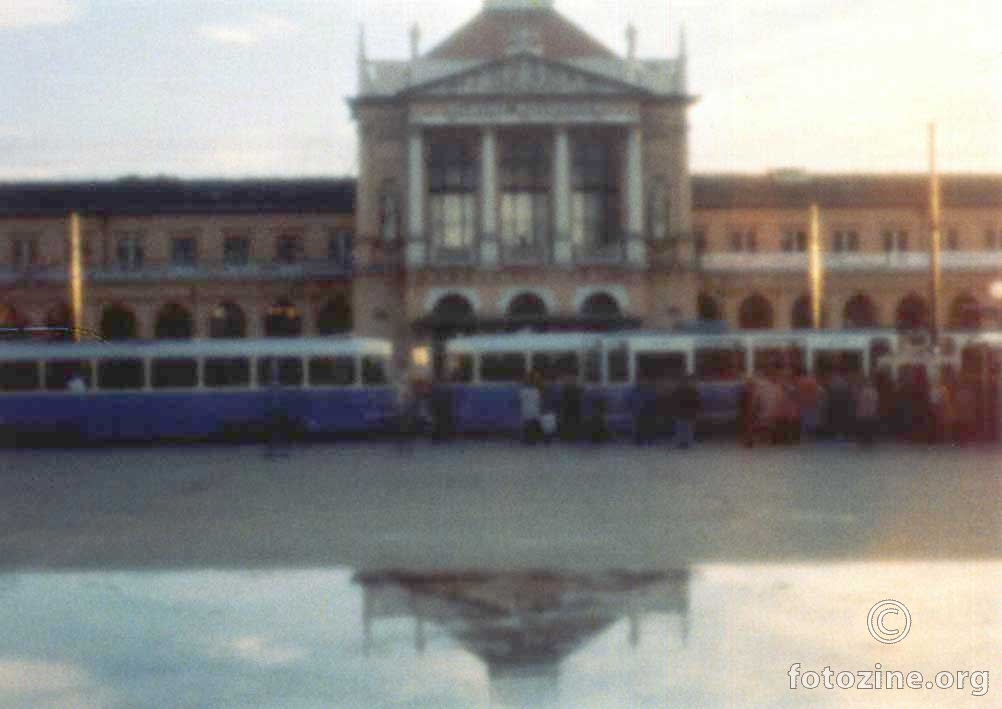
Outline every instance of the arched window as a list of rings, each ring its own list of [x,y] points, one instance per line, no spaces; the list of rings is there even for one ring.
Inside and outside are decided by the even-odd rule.
[[[245,337],[247,332],[245,312],[239,306],[231,302],[223,302],[214,309],[210,321],[210,337],[214,339],[241,339]]]
[[[533,293],[526,292],[518,295],[509,303],[507,310],[507,317],[514,319],[538,319],[547,316],[547,308],[545,303],[542,298]]]
[[[455,293],[451,293],[440,298],[436,303],[433,309],[433,315],[440,320],[456,323],[458,323],[472,319],[475,315],[474,307],[466,297]]]
[[[178,340],[191,339],[193,335],[193,323],[191,314],[184,306],[174,303],[163,306],[157,315],[155,326],[155,339],[173,339]]]
[[[955,298],[950,308],[949,328],[957,330],[977,330],[981,328],[982,319],[980,306],[977,300],[969,293],[964,293]]]
[[[871,298],[862,293],[857,293],[846,302],[843,313],[843,328],[848,329],[861,329],[878,327],[878,321],[876,307]]]
[[[745,299],[741,304],[739,314],[739,327],[743,329],[758,330],[769,329],[773,327],[774,320],[773,307],[765,297],[759,294],[755,294]]]
[[[929,310],[925,299],[915,294],[908,294],[899,304],[896,313],[896,326],[898,330],[916,330],[928,327],[929,323]]]
[[[100,328],[101,337],[106,340],[121,340],[134,339],[138,337],[138,326],[137,319],[133,311],[122,305],[117,304],[106,306],[102,313]]]
[[[599,292],[591,295],[585,300],[581,307],[581,314],[587,317],[611,319],[621,316],[622,312],[619,303],[613,296],[606,292]]]
[[[302,319],[297,307],[287,299],[281,299],[272,305],[268,310],[264,319],[264,332],[266,337],[298,337],[302,335]]]
[[[808,295],[804,295],[797,299],[794,304],[791,314],[791,323],[793,329],[812,329],[814,326],[813,317],[812,298]],[[821,318],[821,327],[827,327],[828,322],[827,313],[822,305]]]
[[[719,321],[723,319],[722,310],[718,301],[712,296],[705,294],[699,294],[697,301],[697,310],[698,318],[703,321]]]
[[[13,305],[5,304],[0,303],[0,339],[10,339],[16,337],[26,336],[26,333],[20,332],[29,325],[26,318],[21,315]]]
[[[69,340],[74,338],[72,310],[64,303],[59,303],[48,310],[45,317],[45,327],[49,330],[48,334],[48,338],[54,340]]]
[[[320,335],[335,335],[347,333],[352,330],[353,322],[352,309],[348,297],[342,294],[336,294],[330,298],[317,314],[317,330]]]

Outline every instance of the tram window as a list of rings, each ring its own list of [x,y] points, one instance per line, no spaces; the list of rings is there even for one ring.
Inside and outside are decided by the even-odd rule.
[[[637,353],[636,358],[636,369],[638,381],[650,381],[676,379],[684,377],[687,373],[685,353]]]
[[[625,383],[629,381],[629,359],[627,345],[621,345],[608,352],[607,357],[608,377],[610,383]]]
[[[469,383],[473,381],[474,367],[472,354],[451,354],[448,359],[448,369],[446,373],[447,381],[455,383]]]
[[[856,351],[824,351],[815,353],[814,372],[818,377],[826,377],[838,372],[844,374],[863,372],[863,353]]]
[[[0,363],[0,391],[11,392],[23,392],[37,390],[40,386],[39,368],[37,362],[31,361],[9,361]]]
[[[197,387],[198,381],[198,365],[196,359],[159,359],[152,362],[151,381],[154,389],[180,389]]]
[[[532,369],[540,373],[545,381],[556,381],[566,377],[572,377],[577,378],[579,374],[579,359],[577,354],[573,352],[550,352],[546,353],[533,353],[532,358]]]
[[[264,387],[275,384],[277,375],[277,385],[284,387],[302,387],[304,379],[303,363],[301,359],[289,357],[283,358],[275,358],[265,357],[257,360],[257,377],[258,385]]]
[[[389,380],[385,358],[376,356],[364,356],[362,359],[362,376],[363,384],[367,386],[385,386]]]
[[[602,382],[602,363],[601,352],[598,350],[589,350],[585,352],[584,368],[585,374],[585,382],[592,384],[597,384]]]
[[[312,358],[309,362],[309,377],[310,385],[316,387],[350,387],[354,385],[356,377],[356,366],[355,359],[351,357],[335,357],[331,358]]]
[[[695,351],[695,371],[698,378],[705,381],[731,381],[739,379],[744,375],[746,366],[746,354],[743,350],[727,349],[700,349]]]
[[[780,371],[792,367],[804,367],[804,351],[799,349],[771,348],[754,349],[753,360],[753,368],[756,373],[766,373]]]
[[[46,362],[45,369],[46,390],[55,391],[70,390],[70,383],[75,376],[79,376],[86,386],[91,382],[91,366],[89,361],[83,360],[64,360]]]
[[[247,358],[216,358],[204,360],[204,384],[210,388],[238,388],[250,386],[250,364]]]
[[[495,353],[493,354],[482,354],[480,360],[480,376],[482,381],[495,383],[512,382],[522,382],[526,376],[526,356],[521,353]]]
[[[145,383],[144,361],[140,359],[113,359],[111,360],[101,360],[98,364],[98,384],[101,389],[110,390],[127,390],[144,389]]]

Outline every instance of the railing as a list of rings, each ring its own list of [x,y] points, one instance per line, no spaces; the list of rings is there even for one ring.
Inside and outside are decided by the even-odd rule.
[[[701,268],[706,271],[733,272],[806,272],[808,268],[808,256],[803,253],[704,253],[700,259]],[[848,252],[824,254],[824,264],[827,271],[870,271],[913,272],[922,271],[929,268],[929,254],[921,251],[908,252],[872,253]],[[994,271],[1002,268],[1002,253],[970,251],[963,252],[945,251],[941,253],[941,268],[947,271]]]
[[[545,242],[507,243],[502,242],[501,249],[501,260],[503,264],[510,265],[540,265],[545,264],[547,260]]]

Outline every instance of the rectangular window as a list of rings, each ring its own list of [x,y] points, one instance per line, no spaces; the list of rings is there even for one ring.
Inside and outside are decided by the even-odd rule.
[[[852,252],[857,252],[859,249],[859,236],[857,230],[847,229],[845,230],[838,230],[833,233],[832,246],[832,251],[837,253]]]
[[[639,353],[636,358],[637,376],[638,380],[651,381],[682,378],[686,373],[686,358],[684,353]]]
[[[214,358],[205,360],[204,365],[204,382],[206,387],[213,388],[244,388],[250,386],[250,364],[248,358]]]
[[[38,263],[39,259],[38,238],[29,236],[14,236],[11,241],[11,264],[14,269],[21,271],[28,270]]]
[[[45,366],[45,373],[46,389],[52,391],[61,391],[70,389],[70,382],[77,376],[86,389],[92,380],[90,362],[85,360],[61,360],[47,362]]]
[[[350,387],[355,384],[356,376],[356,360],[351,357],[333,357],[331,358],[312,358],[309,362],[309,377],[310,385],[314,387]]]
[[[469,354],[458,354],[454,353],[449,355],[448,362],[447,381],[454,383],[469,383],[473,381],[474,369],[473,356]]]
[[[139,390],[145,387],[144,361],[140,359],[115,359],[113,360],[101,360],[98,364],[98,384],[101,389],[108,390]]]
[[[196,266],[198,261],[197,246],[197,239],[193,236],[187,235],[181,236],[173,237],[171,244],[171,264],[174,267],[189,268]]]
[[[620,165],[617,158],[616,139],[612,134],[596,134],[578,135],[572,142],[572,196],[571,201],[572,239],[576,246],[606,246],[619,242],[621,235],[620,203],[619,186]]]
[[[731,252],[742,252],[753,253],[757,251],[757,232],[753,229],[746,229],[744,230],[735,230],[731,232],[730,240]]]
[[[909,248],[908,237],[908,231],[901,229],[886,229],[883,233],[883,245],[885,253],[892,253],[907,252]]]
[[[551,161],[544,142],[533,135],[507,135],[502,142],[502,152],[500,168],[501,202],[501,236],[504,243],[517,247],[524,247],[545,242],[549,226],[549,202],[548,197],[552,182],[550,173]]]
[[[746,353],[742,350],[720,349],[700,349],[695,351],[694,358],[694,367],[697,378],[704,381],[731,381],[739,379],[744,376],[746,360]]]
[[[462,140],[448,139],[443,136],[430,144],[428,161],[429,201],[429,223],[435,245],[447,249],[462,250],[472,246],[477,230],[477,201],[479,185],[479,161],[470,144]]]
[[[248,265],[250,258],[250,239],[246,236],[231,235],[224,238],[223,247],[223,258],[225,266],[236,267],[243,267]]]
[[[695,255],[701,255],[705,253],[707,249],[707,235],[705,227],[698,227],[693,230],[693,247]]]
[[[287,235],[279,235],[276,240],[276,252],[275,259],[278,264],[295,264],[301,261],[303,250],[301,237],[297,235]]]
[[[608,351],[607,356],[608,378],[610,383],[621,384],[629,381],[629,355],[627,346],[625,344]]]
[[[353,243],[354,237],[352,232],[347,230],[336,230],[330,236],[328,242],[328,261],[344,269],[350,269],[352,266],[352,261]]]
[[[580,370],[578,354],[574,352],[552,352],[540,353],[532,354],[532,369],[542,375],[543,379],[549,382],[557,381],[566,377],[578,377]]]
[[[364,385],[369,386],[384,386],[388,384],[389,380],[387,362],[384,357],[372,356],[371,355],[362,357],[362,380]]]
[[[801,229],[787,229],[782,233],[781,242],[782,251],[790,253],[799,252],[806,252],[807,246],[807,235],[805,230]]]
[[[198,364],[196,359],[157,359],[152,362],[151,381],[153,389],[186,389],[198,387]]]
[[[483,382],[494,383],[521,382],[526,378],[526,355],[519,353],[491,353],[481,355],[480,362],[480,377]]]
[[[127,271],[141,270],[144,263],[144,248],[141,237],[137,235],[127,235],[119,238],[116,251],[116,261],[119,269]]]
[[[282,387],[302,387],[304,380],[303,359],[290,357],[282,358],[274,358],[266,357],[257,359],[257,379],[259,387],[268,387],[276,384]]]
[[[37,390],[40,386],[40,376],[38,363],[34,361],[7,361],[0,363],[0,391],[7,392],[25,392]]]

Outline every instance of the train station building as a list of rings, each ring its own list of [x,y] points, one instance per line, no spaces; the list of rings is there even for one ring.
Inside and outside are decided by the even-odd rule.
[[[811,325],[808,241],[810,205],[820,207],[824,322],[832,328],[921,327],[929,322],[929,181],[927,175],[815,175],[791,170],[759,175],[691,174],[688,156],[688,109],[697,99],[687,80],[685,43],[673,57],[639,58],[635,31],[627,28],[621,52],[605,47],[542,0],[486,0],[480,13],[433,48],[423,48],[418,31],[412,32],[410,56],[396,59],[370,56],[363,38],[357,51],[358,82],[349,99],[358,134],[358,179],[223,181],[127,180],[99,183],[0,183],[0,328],[69,324],[69,213],[82,215],[85,276],[84,326],[102,338],[235,337],[354,333],[390,337],[402,345],[458,331],[520,328],[713,327],[791,329]],[[948,175],[943,179],[942,280],[938,317],[945,326],[967,330],[987,323],[993,283],[1002,275],[1002,175]]]

